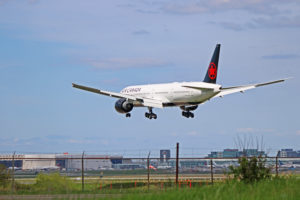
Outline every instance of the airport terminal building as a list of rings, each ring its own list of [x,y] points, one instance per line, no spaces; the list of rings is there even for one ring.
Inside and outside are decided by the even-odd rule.
[[[14,155],[9,155],[0,155],[0,164],[2,164],[9,168],[13,167],[23,170],[53,170],[57,169],[74,170],[81,170],[82,164],[82,154],[36,154]],[[92,170],[111,169],[114,164],[122,164],[123,157],[121,156],[96,155],[84,155],[84,170]]]
[[[256,156],[256,157],[261,156],[267,156],[267,155],[264,151],[260,151],[257,149],[245,149],[241,151],[237,149],[225,149],[222,151],[215,151],[210,153],[207,157],[210,158],[237,158],[243,156],[251,157]]]
[[[292,149],[281,149],[279,152],[278,150],[277,157],[285,158],[286,157],[291,157],[289,158],[296,157],[294,158],[299,157],[300,157],[300,151],[295,151]]]

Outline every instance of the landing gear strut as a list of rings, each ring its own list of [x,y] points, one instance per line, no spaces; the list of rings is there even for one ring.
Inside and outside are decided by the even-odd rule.
[[[194,118],[194,114],[192,112],[188,111],[184,111],[182,112],[182,116],[183,116],[187,118],[192,117],[190,118]]]
[[[129,117],[127,118],[131,117],[131,114],[130,113],[126,113],[126,118]]]
[[[150,107],[148,107],[149,112],[147,112],[145,113],[145,117],[150,119],[154,118],[152,119],[157,119],[157,115],[156,114],[152,112],[152,108]]]

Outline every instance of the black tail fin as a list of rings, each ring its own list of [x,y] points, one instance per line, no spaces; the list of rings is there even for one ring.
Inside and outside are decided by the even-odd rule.
[[[207,71],[206,75],[204,79],[204,82],[210,83],[214,83],[214,84],[216,83],[218,67],[219,56],[220,50],[220,46],[222,45],[218,44],[217,44],[213,55]]]

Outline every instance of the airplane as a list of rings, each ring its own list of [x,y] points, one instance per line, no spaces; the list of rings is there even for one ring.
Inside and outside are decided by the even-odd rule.
[[[172,166],[166,165],[161,165],[157,166],[157,169],[172,169]]]
[[[54,170],[58,170],[61,168],[57,166],[46,166],[44,167],[37,167],[33,169],[37,170],[48,171]]]
[[[223,164],[217,163],[214,161],[212,161],[213,167],[216,168],[224,168],[226,169],[230,167],[228,166],[237,166],[238,163],[237,162],[227,161],[224,163],[225,162],[221,163]],[[209,163],[206,165],[210,167],[210,163]]]
[[[218,68],[220,49],[221,45],[217,44],[210,62],[203,82],[180,82],[157,84],[141,85],[129,86],[123,89],[119,93],[101,90],[72,83],[72,87],[79,89],[116,98],[118,98],[115,104],[115,110],[120,113],[125,114],[126,117],[130,117],[134,107],[147,107],[149,112],[145,112],[145,117],[151,119],[156,119],[157,115],[153,112],[153,108],[178,107],[182,110],[182,116],[189,118],[194,118],[194,113],[190,111],[196,110],[199,105],[211,99],[224,96],[230,94],[239,92],[244,93],[244,91],[267,85],[285,81],[287,79],[282,79],[273,81],[255,84],[227,87],[222,87],[222,85],[216,83],[218,72]]]
[[[13,166],[7,168],[10,170],[13,170],[17,171],[18,170],[22,170],[22,167],[11,167]]]
[[[293,169],[300,168],[300,164],[294,164],[293,162],[283,163],[283,162],[279,160],[279,167],[282,168],[289,169]]]

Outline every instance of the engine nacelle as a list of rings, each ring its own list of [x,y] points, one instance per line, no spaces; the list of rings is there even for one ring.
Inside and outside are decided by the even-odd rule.
[[[185,111],[192,111],[197,109],[198,107],[198,105],[194,105],[196,106],[187,106],[189,107],[184,106],[180,106],[181,109]]]
[[[129,101],[124,98],[122,98],[118,100],[115,104],[115,108],[117,112],[122,113],[126,113],[130,112],[133,108],[133,104],[129,102]]]

